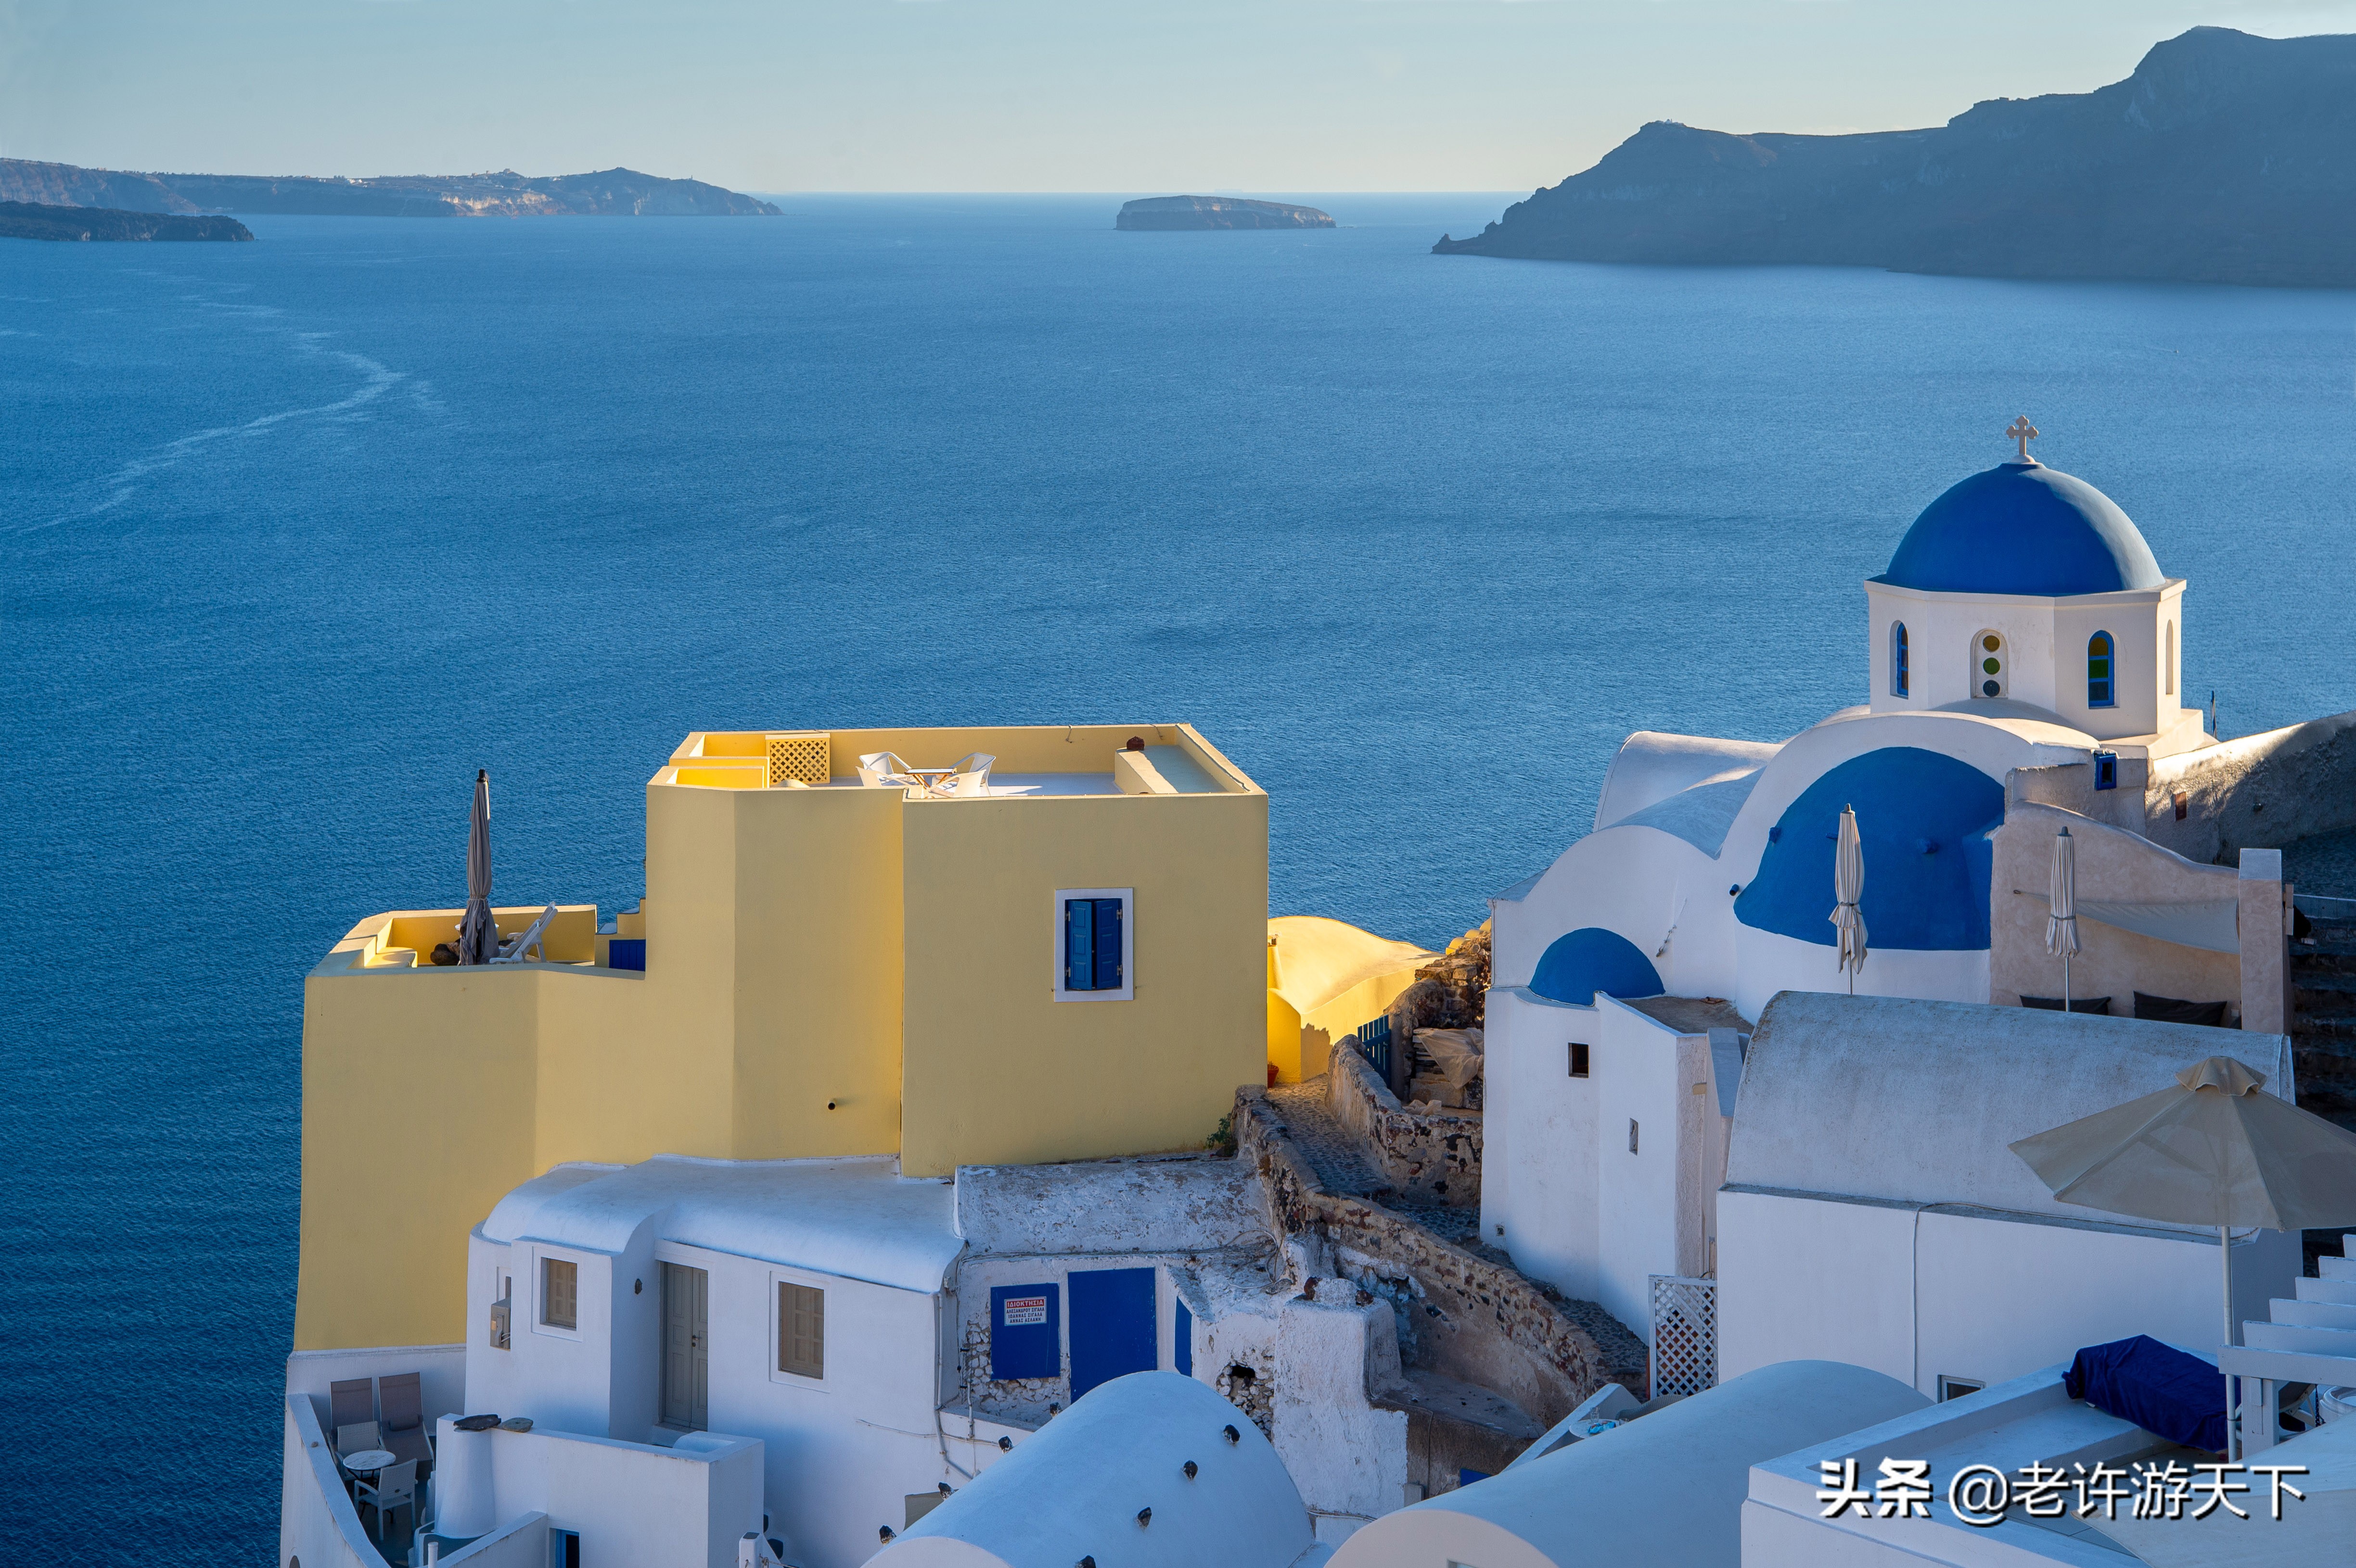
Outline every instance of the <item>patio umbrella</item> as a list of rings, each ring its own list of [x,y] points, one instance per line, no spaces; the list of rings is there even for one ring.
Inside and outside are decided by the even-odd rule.
[[[2216,1226],[2221,1243],[2225,1344],[2234,1343],[2229,1238],[2233,1226],[2293,1231],[2356,1223],[2356,1135],[2272,1094],[2260,1093],[2266,1078],[2234,1058],[2213,1055],[2182,1070],[2170,1087],[2009,1145],[2062,1201],[2146,1220]]]
[[[1855,978],[1867,956],[1867,929],[1859,909],[1864,882],[1865,869],[1859,831],[1853,806],[1846,805],[1840,818],[1836,862],[1836,908],[1828,918],[1837,930],[1839,968],[1849,976],[1849,994],[1855,994]]]
[[[498,943],[496,924],[488,901],[493,882],[489,838],[490,804],[487,770],[479,770],[472,805],[466,859],[468,894],[459,929],[458,953],[460,965],[486,965],[497,954]]]
[[[2075,911],[2074,843],[2066,826],[2060,829],[2055,842],[2050,885],[2050,912],[2046,938],[2049,953],[2062,958],[2063,969],[2063,1011],[2069,1010],[2071,995],[2070,958],[2080,950]]]

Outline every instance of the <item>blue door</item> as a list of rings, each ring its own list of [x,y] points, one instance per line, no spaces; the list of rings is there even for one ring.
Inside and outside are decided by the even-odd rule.
[[[1075,1402],[1099,1384],[1131,1372],[1155,1370],[1158,1366],[1154,1268],[1073,1271],[1066,1278],[1069,1294],[1070,1393]]]

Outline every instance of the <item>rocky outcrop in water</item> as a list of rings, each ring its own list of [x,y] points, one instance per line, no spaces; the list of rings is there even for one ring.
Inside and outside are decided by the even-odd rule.
[[[121,172],[0,158],[0,200],[192,214],[199,211],[341,216],[447,217],[461,216],[776,216],[776,206],[702,182],[650,176],[624,168],[571,176],[525,176],[511,170],[478,175],[386,176],[361,179]]]
[[[1335,228],[1330,215],[1312,208],[1243,198],[1182,196],[1135,200],[1126,203],[1117,216],[1116,229],[1132,231],[1163,231],[1217,229]]]
[[[1590,169],[1515,205],[1475,238],[1440,240],[1435,252],[1611,262],[1858,264],[1918,272],[2025,278],[2147,280],[2333,287],[2356,285],[2356,36],[2272,40],[2202,27],[2151,48],[2129,79],[2088,93],[1981,102],[1940,128],[1851,135],[1730,134],[1665,122],[1648,124]]]
[[[195,216],[84,207],[0,201],[0,238],[68,241],[130,240],[252,240],[254,237],[245,226],[234,219],[219,216]]]

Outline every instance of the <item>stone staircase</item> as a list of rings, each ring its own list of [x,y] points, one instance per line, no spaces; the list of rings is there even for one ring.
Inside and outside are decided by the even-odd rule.
[[[2334,919],[2307,915],[2308,933],[2289,944],[2294,988],[2293,1045],[2299,1105],[2356,1131],[2356,918]]]

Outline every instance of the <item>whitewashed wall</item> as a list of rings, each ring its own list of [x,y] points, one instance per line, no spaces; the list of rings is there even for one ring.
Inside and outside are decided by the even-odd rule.
[[[536,1427],[530,1432],[462,1433],[445,1419],[436,1438],[447,1474],[443,1509],[445,1523],[509,1521],[527,1514],[544,1514],[550,1527],[579,1534],[583,1568],[734,1568],[742,1535],[761,1527],[764,1510],[764,1445],[755,1438],[700,1434],[693,1446],[667,1447]]]
[[[1730,1186],[1719,1193],[1719,1349],[1721,1379],[1785,1360],[1821,1359],[1852,1362],[1899,1378],[1934,1398],[1941,1374],[1997,1383],[2072,1357],[2078,1348],[2141,1334],[2201,1350],[2214,1348],[2222,1332],[2220,1269],[2214,1238],[2097,1224],[2063,1224],[1963,1209],[1783,1194]],[[2254,1314],[2273,1296],[2287,1296],[2299,1267],[2298,1238],[2265,1231],[2233,1247],[2236,1297]]]
[[[771,1533],[786,1540],[801,1568],[846,1568],[873,1552],[879,1528],[903,1526],[905,1496],[963,1482],[983,1446],[994,1451],[999,1427],[967,1437],[961,1418],[951,1467],[951,1439],[937,1416],[942,1339],[953,1321],[954,1303],[941,1297],[655,1240],[650,1221],[621,1257],[562,1248],[581,1267],[581,1330],[569,1335],[538,1327],[538,1243],[472,1240],[470,1319],[484,1324],[500,1271],[518,1275],[513,1349],[499,1352],[479,1333],[466,1345],[468,1409],[530,1415],[544,1425],[639,1442],[671,1440],[659,1426],[661,1263],[705,1269],[708,1276],[710,1430],[761,1439]],[[776,1371],[776,1288],[782,1282],[816,1285],[827,1292],[825,1378],[814,1381]]]

